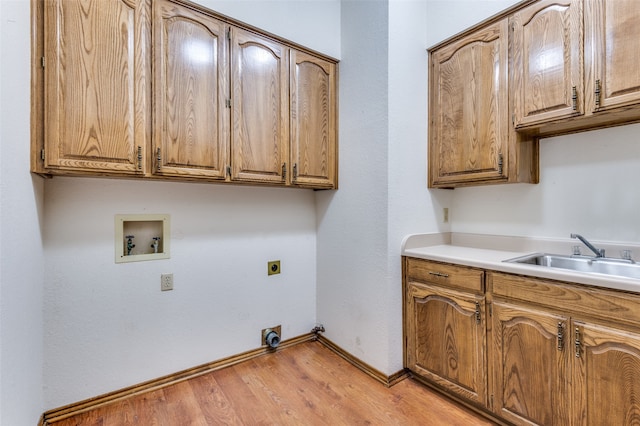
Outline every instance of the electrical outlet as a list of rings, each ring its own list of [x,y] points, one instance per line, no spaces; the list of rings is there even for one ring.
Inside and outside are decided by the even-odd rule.
[[[449,208],[445,207],[444,209],[443,207],[443,223],[448,223],[449,221]]]
[[[280,260],[275,260],[277,261],[272,261],[268,262],[268,275],[280,274],[281,269],[280,266]]]
[[[161,277],[161,291],[164,291],[173,290],[173,275],[172,273],[170,274],[162,274]]]

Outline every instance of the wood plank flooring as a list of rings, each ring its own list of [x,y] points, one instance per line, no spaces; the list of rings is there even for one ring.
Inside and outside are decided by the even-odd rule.
[[[470,426],[494,424],[407,378],[389,389],[353,366],[319,342],[306,342],[226,368],[156,390],[133,396],[51,424],[53,426],[111,426],[134,425],[154,426],[219,425],[424,425]]]

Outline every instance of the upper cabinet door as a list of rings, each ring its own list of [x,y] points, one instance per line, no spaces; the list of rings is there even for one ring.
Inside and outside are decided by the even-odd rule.
[[[512,87],[515,112],[514,123],[517,128],[543,122],[570,117],[583,113],[584,109],[583,83],[582,32],[582,0],[543,0],[519,11],[512,16],[510,23],[513,32],[512,47],[513,74]]]
[[[227,26],[218,20],[166,0],[155,0],[154,5],[154,44],[155,66],[154,71],[155,105],[153,158],[154,162],[153,173],[163,175],[225,179],[228,153],[229,113],[226,103],[229,97]]]
[[[291,150],[292,184],[306,187],[327,188],[336,188],[336,119],[336,68],[334,63],[291,49]]]
[[[248,31],[233,27],[231,35],[231,82],[232,86],[231,173],[232,180],[278,184],[285,184],[289,170],[287,166],[289,127],[288,76],[288,48],[271,40]]]
[[[494,180],[506,180],[509,157],[509,118],[507,64],[508,58],[507,21],[503,20],[480,30],[431,53],[430,82],[430,112],[429,187],[445,187],[459,183],[486,182]]]
[[[592,72],[588,76],[586,83],[589,96],[593,96],[593,101],[588,105],[593,112],[601,111],[616,107],[640,103],[640,55],[638,51],[638,45],[640,38],[640,0],[585,0],[585,22],[587,43],[592,43],[586,50],[587,72]]]
[[[145,169],[145,155],[149,132],[150,103],[149,88],[149,2],[144,0],[52,0],[45,2],[44,46],[45,64],[44,86],[45,118],[45,168],[61,171],[97,171],[103,174],[143,174]]]

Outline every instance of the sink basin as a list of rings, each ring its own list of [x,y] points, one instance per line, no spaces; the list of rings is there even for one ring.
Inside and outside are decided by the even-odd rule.
[[[582,256],[571,256],[540,253],[534,253],[516,258],[505,260],[505,262],[533,265],[571,270],[581,272],[596,273],[624,277],[629,278],[640,279],[640,265],[629,260],[624,259],[604,258],[598,258]]]

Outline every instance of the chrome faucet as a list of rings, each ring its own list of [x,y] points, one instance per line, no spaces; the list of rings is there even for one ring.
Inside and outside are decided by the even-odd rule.
[[[594,246],[582,236],[578,234],[573,234],[573,233],[569,235],[572,238],[576,238],[580,240],[583,243],[592,251],[595,253],[597,258],[604,257],[605,257],[605,250],[603,249],[599,249]]]

